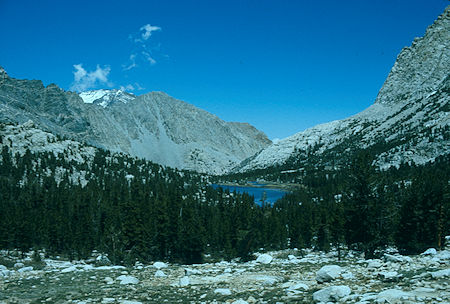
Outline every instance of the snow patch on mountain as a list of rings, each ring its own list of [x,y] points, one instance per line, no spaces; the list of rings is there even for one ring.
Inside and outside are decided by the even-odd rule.
[[[127,103],[132,100],[136,98],[136,96],[130,93],[120,90],[106,90],[102,89],[100,90],[95,90],[83,92],[79,93],[79,95],[82,99],[84,103],[93,104],[91,103],[97,104],[105,108],[109,105],[114,102],[120,102]]]

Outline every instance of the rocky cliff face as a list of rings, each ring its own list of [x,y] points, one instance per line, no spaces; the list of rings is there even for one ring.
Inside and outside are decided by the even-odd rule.
[[[428,28],[424,37],[415,39],[411,46],[403,49],[399,55],[374,104],[364,111],[349,118],[316,126],[273,144],[240,165],[235,170],[244,171],[284,164],[290,159],[306,159],[309,152],[322,159],[323,164],[338,164],[347,161],[357,149],[372,148],[377,155],[377,163],[382,169],[405,162],[425,163],[440,155],[450,152],[450,41],[450,7],[447,7],[444,13]]]
[[[389,74],[376,99],[375,103],[391,104],[397,102],[404,102],[411,99],[416,99],[425,98],[430,94],[437,91],[439,87],[449,74],[450,51],[449,47],[450,29],[450,7],[447,7],[445,11],[426,31],[424,37],[419,38],[415,38],[411,46],[403,48]]]
[[[248,124],[226,122],[211,114],[161,92],[153,92],[138,97],[121,91],[109,91],[105,90],[82,93],[66,92],[53,84],[46,87],[39,80],[20,80],[9,77],[2,68],[0,74],[0,122],[25,123],[31,119],[37,127],[49,132],[110,150],[148,159],[167,166],[218,174],[226,171],[270,144],[270,140],[264,134]]]

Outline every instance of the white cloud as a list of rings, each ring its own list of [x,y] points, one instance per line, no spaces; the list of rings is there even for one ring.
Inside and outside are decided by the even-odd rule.
[[[125,91],[131,92],[132,91],[138,91],[145,90],[139,83],[135,82],[134,84],[128,84],[124,86],[123,85],[119,87],[120,90]]]
[[[128,61],[122,64],[122,71],[129,71],[138,67],[149,65],[147,64],[154,65],[157,63],[157,58],[161,58],[160,50],[161,46],[160,43],[155,42],[154,38],[150,39],[154,32],[163,30],[158,26],[153,26],[149,24],[146,24],[139,28],[139,31],[129,35],[129,39],[132,43],[132,49]]]
[[[147,61],[152,65],[156,64],[156,60],[153,58],[152,58],[150,53],[149,52],[143,51],[142,53],[144,57],[146,60]]]
[[[97,64],[96,70],[89,72],[85,70],[81,64],[72,65],[75,69],[74,73],[73,71],[74,77],[74,81],[71,87],[71,90],[78,91],[84,91],[88,89],[92,88],[100,84],[105,84],[111,86],[108,80],[108,76],[111,70],[109,66],[102,68]]]
[[[74,82],[77,83],[81,81],[86,75],[87,74],[86,70],[83,69],[82,64],[78,64],[73,66],[76,70],[77,71],[73,72],[74,74]]]
[[[149,39],[154,31],[160,31],[161,29],[161,27],[155,26],[151,26],[150,24],[146,24],[140,28],[141,34],[142,39],[145,41]]]
[[[125,86],[120,86],[120,90],[125,91],[134,91],[136,89],[133,85],[129,84]]]
[[[136,90],[144,90],[146,89],[139,84],[140,83],[135,83],[135,86]]]
[[[127,71],[132,69],[136,67],[137,67],[136,60],[136,54],[131,54],[129,58],[130,63],[128,64],[126,64],[122,65],[124,71]]]

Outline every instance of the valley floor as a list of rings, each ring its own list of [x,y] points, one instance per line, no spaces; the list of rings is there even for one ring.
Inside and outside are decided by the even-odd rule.
[[[437,252],[432,248],[421,255],[408,257],[395,254],[385,254],[383,258],[378,260],[366,260],[351,251],[339,262],[335,252],[325,253],[309,251],[285,250],[259,255],[257,260],[245,263],[225,262],[190,265],[176,265],[157,262],[152,265],[143,265],[138,263],[133,267],[128,268],[121,266],[94,266],[95,260],[73,262],[45,259],[40,270],[33,269],[29,266],[32,262],[31,257],[14,261],[16,265],[10,267],[0,266],[0,303],[122,303],[126,304],[149,303],[307,303],[319,302],[361,303],[450,303],[450,249]],[[328,265],[337,266],[321,268]],[[320,284],[318,280],[327,281]]]

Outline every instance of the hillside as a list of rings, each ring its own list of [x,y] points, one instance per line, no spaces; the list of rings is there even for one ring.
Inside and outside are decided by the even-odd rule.
[[[316,126],[274,143],[243,163],[234,170],[241,172],[292,163],[296,163],[295,170],[314,156],[314,161],[324,165],[337,166],[347,163],[360,149],[371,149],[377,157],[376,161],[379,167],[386,168],[399,165],[403,162],[413,162],[417,164],[423,164],[450,151],[450,76],[448,72],[450,68],[450,6],[426,31],[424,37],[415,39],[411,46],[405,48],[401,51],[374,104],[362,112],[343,120],[339,120]]]
[[[223,173],[271,143],[266,135],[248,124],[243,123],[225,122],[214,115],[160,92],[153,92],[138,96],[117,90],[103,90],[80,93],[67,92],[52,83],[46,87],[38,80],[20,80],[9,77],[5,70],[0,67],[0,122],[17,123],[24,123],[30,120],[38,127],[48,132],[112,151],[125,153],[150,160],[171,167],[215,174]]]

